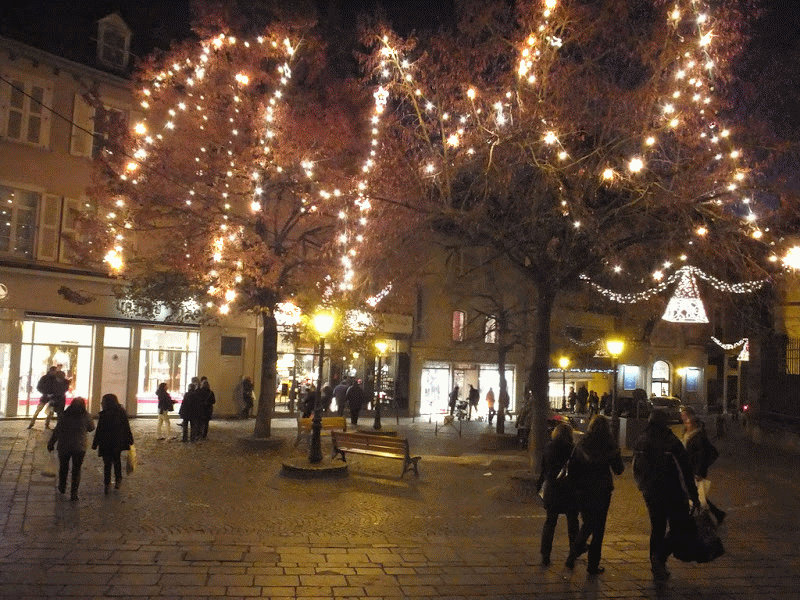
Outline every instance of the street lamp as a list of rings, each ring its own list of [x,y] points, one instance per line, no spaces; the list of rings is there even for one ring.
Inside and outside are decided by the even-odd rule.
[[[374,343],[378,353],[378,368],[376,380],[376,386],[377,398],[375,404],[375,414],[373,428],[377,430],[381,430],[381,416],[380,412],[381,408],[381,386],[382,364],[382,358],[388,346],[387,342],[383,341],[378,341]]]
[[[618,359],[624,348],[624,341],[617,339],[610,339],[606,341],[606,347],[609,354],[613,359],[612,405],[612,432],[618,443],[619,440],[619,416],[617,410],[617,389],[618,367]]]
[[[559,366],[562,371],[562,411],[566,410],[567,405],[566,402],[566,391],[565,372],[570,362],[569,358],[565,356],[559,357]]]
[[[318,312],[313,319],[313,325],[320,337],[320,348],[319,365],[315,403],[314,416],[312,420],[312,435],[309,456],[309,463],[318,463],[322,461],[321,442],[320,438],[322,425],[322,410],[321,395],[323,376],[323,367],[325,343],[325,336],[329,333],[333,326],[334,322],[334,318],[332,314],[327,312]]]

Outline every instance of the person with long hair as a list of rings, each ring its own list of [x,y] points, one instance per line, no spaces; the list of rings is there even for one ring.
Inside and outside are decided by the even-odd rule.
[[[558,477],[563,468],[572,455],[574,448],[572,429],[568,423],[559,423],[553,430],[543,455],[540,476],[537,483],[537,489],[542,496],[543,504],[547,514],[542,530],[540,548],[543,566],[549,565],[555,528],[560,514],[566,514],[569,543],[572,549],[579,530],[577,497],[574,483],[570,477]]]
[[[124,409],[120,404],[116,395],[112,394],[105,394],[101,400],[101,409],[93,442],[92,449],[98,449],[98,454],[102,457],[104,464],[104,492],[108,496],[110,486],[112,466],[115,474],[115,489],[120,489],[122,478],[121,452],[130,449],[134,442],[127,415]]]
[[[718,452],[709,439],[703,422],[699,418],[692,407],[684,406],[681,412],[681,416],[686,428],[682,441],[686,449],[693,472],[701,506],[709,510],[721,525],[727,513],[714,505],[707,496],[710,488],[710,481],[708,477],[708,469],[718,456]]]
[[[71,493],[71,501],[78,501],[77,494],[81,477],[81,470],[87,447],[87,433],[95,429],[92,418],[86,409],[85,399],[81,397],[75,397],[59,418],[47,446],[49,451],[53,451],[57,443],[59,459],[59,477],[58,488],[60,493],[64,494],[66,490],[66,483],[70,462],[72,463]]]
[[[608,420],[605,416],[599,414],[592,417],[585,436],[576,445],[574,458],[571,464],[571,475],[575,477],[578,496],[578,503],[582,524],[566,562],[568,568],[574,568],[576,558],[588,549],[588,563],[587,572],[591,575],[598,575],[606,570],[600,565],[602,545],[607,516],[614,487],[612,474],[621,475],[624,469],[619,447],[612,434]],[[587,546],[590,536],[592,541]]]

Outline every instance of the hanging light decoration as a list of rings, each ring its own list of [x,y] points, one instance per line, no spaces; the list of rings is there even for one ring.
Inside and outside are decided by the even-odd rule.
[[[709,323],[698,289],[694,273],[688,269],[682,271],[673,295],[668,304],[662,319],[670,322],[683,323]]]

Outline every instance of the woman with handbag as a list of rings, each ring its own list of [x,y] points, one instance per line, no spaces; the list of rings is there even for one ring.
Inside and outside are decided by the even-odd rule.
[[[162,382],[157,386],[156,394],[158,401],[158,411],[157,438],[160,440],[166,439],[162,436],[162,424],[166,423],[167,434],[171,436],[171,422],[168,414],[174,409],[174,402],[167,390],[167,382]]]
[[[108,495],[110,486],[112,465],[115,473],[115,489],[120,489],[122,478],[121,451],[130,450],[134,442],[127,415],[124,409],[120,404],[116,395],[112,394],[105,394],[101,400],[101,409],[93,442],[92,449],[98,449],[98,454],[103,458],[104,466],[104,493]]]
[[[574,485],[568,474],[568,463],[574,451],[574,445],[572,437],[572,428],[566,423],[559,423],[553,430],[551,439],[544,451],[539,479],[537,483],[537,490],[541,495],[547,515],[542,529],[540,549],[542,557],[542,565],[546,566],[550,564],[550,557],[555,529],[560,514],[566,514],[570,548],[572,547],[579,530],[577,497]]]
[[[697,416],[692,407],[684,406],[681,412],[681,417],[686,427],[685,433],[682,440],[688,454],[698,492],[700,505],[712,513],[718,524],[722,524],[727,513],[713,504],[708,498],[711,483],[708,477],[708,470],[710,466],[718,457],[719,453],[708,438],[704,424]]]
[[[591,575],[601,574],[605,569],[600,565],[601,551],[607,516],[614,487],[612,474],[621,475],[624,469],[620,449],[611,432],[608,420],[604,415],[596,414],[590,421],[586,435],[576,446],[574,459],[570,466],[570,476],[574,477],[578,495],[578,503],[582,521],[581,528],[568,556],[566,563],[567,568],[574,568],[577,557],[587,550],[587,541],[591,538],[588,548],[588,563],[587,572]]]

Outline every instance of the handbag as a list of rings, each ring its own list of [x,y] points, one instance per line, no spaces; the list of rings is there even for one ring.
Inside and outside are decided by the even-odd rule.
[[[674,557],[682,561],[704,563],[709,562],[724,554],[725,550],[716,528],[708,510],[695,506],[691,512],[687,511],[685,515],[667,535],[667,542],[672,551]],[[676,457],[671,453],[667,453],[672,456],[675,463],[680,481],[688,502],[690,500],[684,477]]]
[[[126,462],[126,473],[129,474],[133,473],[135,471],[137,464],[137,455],[135,446],[131,445],[128,452]]]

